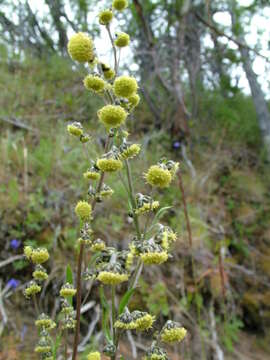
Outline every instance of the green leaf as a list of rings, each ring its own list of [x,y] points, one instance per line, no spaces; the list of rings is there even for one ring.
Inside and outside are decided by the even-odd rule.
[[[66,282],[73,285],[73,277],[72,270],[69,264],[68,264],[66,268]],[[72,296],[68,296],[70,297],[67,297],[67,299],[70,305],[72,305]]]
[[[101,304],[102,306],[102,329],[105,336],[108,342],[112,342],[112,338],[108,327],[109,313],[109,308],[110,308],[105,296],[104,291],[102,285],[99,290]]]
[[[131,289],[127,291],[123,296],[120,302],[119,307],[119,315],[122,314],[129,301],[133,294],[135,290],[136,289]]]
[[[73,276],[71,266],[68,264],[66,268],[66,282],[73,285]]]
[[[173,207],[171,206],[167,206],[165,207],[164,207],[160,209],[159,209],[154,218],[154,221],[156,221],[160,219],[165,213],[166,212]]]

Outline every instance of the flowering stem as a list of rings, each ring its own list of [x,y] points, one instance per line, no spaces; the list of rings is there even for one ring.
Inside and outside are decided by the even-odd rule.
[[[64,344],[65,348],[64,347],[65,360],[69,359],[68,358],[68,332],[66,328],[65,330],[65,346]]]
[[[114,42],[111,31],[110,26],[111,25],[107,25],[106,28],[108,32],[110,40],[112,45],[114,56],[114,64],[115,76],[117,76],[118,69],[117,52]]]
[[[81,281],[82,263],[84,247],[83,241],[80,245],[80,250],[77,265],[77,293],[76,298],[77,302],[76,309],[76,325],[74,339],[73,351],[72,360],[76,360],[78,347],[80,328],[80,321],[81,301]]]
[[[33,298],[35,310],[37,317],[39,314],[39,309],[37,299],[36,293],[35,295],[34,293]]]
[[[80,318],[82,294],[81,293],[81,282],[82,264],[84,248],[84,245],[83,241],[80,245],[80,250],[77,265],[77,287],[76,302],[77,300],[76,309],[76,323],[74,339],[72,360],[76,360],[77,356],[78,347],[80,330]],[[99,193],[101,189],[102,185],[104,181],[105,173],[102,173],[98,184],[96,189],[96,193]],[[105,152],[107,152],[109,148],[110,144],[110,136],[108,136],[106,141],[105,148]],[[96,197],[95,197],[92,202],[92,211],[94,211],[96,204]]]
[[[130,201],[131,201],[133,217],[136,230],[138,239],[139,240],[141,239],[141,235],[140,230],[138,218],[137,214],[135,212],[136,204],[134,196],[134,192],[132,180],[131,171],[130,166],[128,160],[125,160],[127,176],[128,181],[129,193]]]
[[[138,282],[138,280],[140,276],[141,272],[143,268],[143,264],[139,259],[134,273],[131,281],[129,285],[129,290],[130,290],[136,287]]]
[[[114,325],[116,320],[116,314],[115,297],[115,287],[113,284],[111,288],[112,303],[112,307],[111,311],[112,317],[112,324],[113,340],[113,341],[115,345],[116,338],[116,334]]]

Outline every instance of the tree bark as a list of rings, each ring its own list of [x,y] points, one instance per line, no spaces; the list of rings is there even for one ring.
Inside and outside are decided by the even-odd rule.
[[[252,68],[252,62],[251,62],[248,49],[243,47],[239,48],[242,57],[243,65],[244,70],[249,83],[250,88],[252,95],[253,102],[255,107],[258,120],[259,127],[261,132],[262,138],[267,154],[267,158],[270,162],[270,114],[268,108],[267,103],[265,99],[264,94],[258,82],[257,77],[255,73]]]

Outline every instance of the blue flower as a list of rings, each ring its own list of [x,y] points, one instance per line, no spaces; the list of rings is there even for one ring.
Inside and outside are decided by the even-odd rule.
[[[181,147],[181,143],[179,141],[175,141],[173,144],[173,148],[175,149],[179,149]]]
[[[13,278],[11,278],[7,283],[7,287],[8,287],[12,289],[16,289],[20,282],[20,281]]]
[[[22,242],[16,239],[12,239],[10,242],[10,247],[15,250],[16,250],[20,247],[21,243]]]

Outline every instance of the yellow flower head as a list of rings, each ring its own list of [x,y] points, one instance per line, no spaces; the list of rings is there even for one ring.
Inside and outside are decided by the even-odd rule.
[[[113,4],[112,2],[113,9],[118,10],[116,11],[121,11],[125,9],[126,7],[127,9],[128,4],[128,0],[113,0]]]
[[[42,313],[35,322],[35,326],[40,329],[52,330],[52,329],[56,327],[56,326],[55,322],[48,317],[48,316],[43,313]]]
[[[139,95],[135,93],[136,94],[134,94],[129,97],[128,98],[129,103],[131,106],[133,108],[137,106],[138,106],[138,105],[140,101],[140,97]]]
[[[78,137],[82,136],[83,132],[83,130],[82,126],[79,122],[75,122],[67,126],[67,130],[69,133],[70,134],[74,136]]]
[[[45,268],[40,265],[37,265],[35,269],[35,270],[32,275],[35,280],[43,281],[47,279],[48,277],[48,275]]]
[[[128,159],[133,158],[139,154],[141,149],[141,145],[137,144],[133,144],[129,146],[121,152],[121,157],[124,159]]]
[[[41,291],[41,287],[34,281],[31,281],[24,291],[25,296],[28,298],[40,292]]]
[[[90,171],[85,172],[83,175],[85,179],[92,180],[98,180],[100,177],[100,173],[96,171],[92,171],[88,170]]]
[[[147,355],[142,359],[145,360],[168,360],[168,358],[166,352],[161,348],[157,346],[154,346],[152,345],[151,349],[147,351]]]
[[[99,352],[92,352],[88,354],[87,359],[88,360],[100,360],[101,358],[101,356]]]
[[[91,90],[94,92],[98,93],[102,93],[104,90],[106,84],[104,80],[100,77],[89,74],[89,75],[86,76],[83,82],[86,89]]]
[[[84,201],[79,201],[75,208],[75,212],[80,219],[85,222],[91,219],[92,209],[92,207],[88,202]]]
[[[117,321],[115,322],[114,327],[117,328],[124,330],[132,330],[136,328],[136,324],[133,320],[133,318],[128,309],[126,308],[124,312],[120,315]]]
[[[104,77],[106,80],[110,80],[115,77],[115,71],[112,69],[107,65],[103,63],[101,65]]]
[[[94,241],[91,247],[91,250],[94,251],[102,251],[106,249],[106,245],[105,242],[100,239],[98,239]]]
[[[124,282],[128,280],[128,275],[126,274],[122,274],[114,272],[106,271],[101,271],[98,276],[97,279],[101,282],[105,284],[112,285],[116,285],[120,283]]]
[[[128,46],[130,42],[130,38],[129,35],[123,32],[122,33],[118,33],[115,42],[114,42],[116,46],[120,48]]]
[[[102,25],[107,25],[112,21],[113,17],[113,12],[109,9],[102,11],[99,15],[99,23]]]
[[[39,345],[35,347],[35,352],[38,353],[42,354],[47,353],[51,350],[51,346],[43,346]]]
[[[68,50],[69,54],[73,60],[83,63],[92,61],[94,57],[94,47],[92,38],[87,35],[87,34],[80,32],[72,36],[68,43]]]
[[[60,294],[61,297],[67,298],[71,296],[73,297],[76,293],[76,290],[71,284],[67,283],[61,287]]]
[[[168,253],[165,251],[161,251],[163,252],[147,252],[140,254],[140,256],[144,264],[147,265],[160,264],[168,260]]]
[[[159,205],[160,205],[158,201],[151,201],[153,202],[146,203],[142,205],[142,206],[135,210],[135,213],[138,215],[151,211],[156,211],[154,210],[158,209]]]
[[[154,321],[155,321],[155,317],[145,312],[135,311],[131,313],[135,323],[135,329],[138,331],[145,331],[150,329],[150,327],[151,329]]]
[[[96,164],[99,169],[104,172],[114,172],[122,169],[123,165],[123,163],[119,160],[111,158],[108,159],[104,158],[100,158],[102,159],[98,159]]]
[[[145,174],[146,182],[154,187],[165,188],[169,186],[172,180],[172,177],[170,171],[158,165],[154,165],[149,168],[147,173]]]
[[[29,260],[31,259],[32,251],[33,253],[33,248],[30,246],[25,246],[24,249],[24,253],[25,257]]]
[[[45,262],[49,259],[49,254],[47,249],[45,248],[38,248],[34,250],[33,250],[31,255],[31,259],[34,264],[41,264]]]
[[[135,78],[123,75],[123,76],[118,77],[115,79],[113,87],[114,87],[114,92],[117,97],[129,98],[130,97],[135,93],[136,93],[138,89],[138,85],[136,80]]]
[[[169,343],[180,342],[186,337],[187,331],[185,328],[180,326],[172,321],[167,321],[167,322],[161,331],[161,340],[166,343]]]
[[[102,198],[108,198],[112,196],[114,192],[115,191],[108,186],[109,185],[103,184],[99,194],[101,197]]]
[[[90,137],[89,135],[84,135],[84,134],[80,136],[80,139],[81,143],[85,143],[89,142],[91,138]]]
[[[126,270],[129,271],[131,268],[133,264],[134,256],[134,255],[131,251],[129,252],[128,252],[125,265]]]
[[[106,105],[98,111],[98,115],[99,119],[105,126],[113,128],[116,128],[120,126],[124,123],[126,119],[128,114],[127,113],[121,106],[115,105]]]

